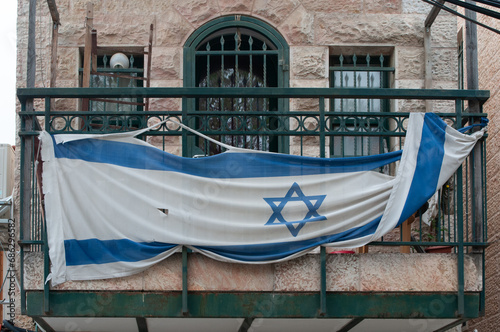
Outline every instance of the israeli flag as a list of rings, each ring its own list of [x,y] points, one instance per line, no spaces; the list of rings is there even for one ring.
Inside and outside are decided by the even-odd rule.
[[[336,247],[359,247],[379,238],[393,229],[413,214],[441,187],[463,162],[484,131],[465,135],[448,126],[435,114],[411,114],[403,150],[374,156],[350,158],[324,159],[262,152],[233,148],[219,155],[195,159],[172,155],[134,137],[138,132],[103,135],[53,135],[42,133],[43,183],[48,231],[49,252],[52,265],[51,277],[54,285],[69,280],[84,280],[120,277],[137,273],[166,258],[183,246],[219,260],[248,263],[270,263],[298,257],[321,245]],[[400,160],[396,176],[383,175],[376,169]]]

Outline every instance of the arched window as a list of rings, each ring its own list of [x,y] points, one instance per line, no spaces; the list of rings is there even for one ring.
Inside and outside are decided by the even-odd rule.
[[[217,19],[206,24],[197,30],[187,41],[184,50],[184,87],[245,88],[288,87],[288,46],[279,33],[266,23],[249,17],[232,16]],[[185,100],[183,107],[188,124],[204,132],[210,132],[212,137],[228,145],[251,149],[279,152],[287,152],[288,142],[283,138],[272,134],[272,130],[280,130],[285,124],[272,113],[286,110],[289,102],[275,98],[199,98]],[[202,139],[185,135],[184,140],[184,156],[203,155],[211,155],[223,152],[219,146]]]

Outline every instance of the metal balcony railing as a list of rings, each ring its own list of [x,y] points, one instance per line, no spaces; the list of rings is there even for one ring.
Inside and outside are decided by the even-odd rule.
[[[20,234],[22,253],[26,250],[45,251],[46,274],[49,267],[42,193],[38,185],[40,181],[39,148],[35,138],[41,129],[53,133],[110,133],[145,128],[167,119],[173,119],[216,139],[243,147],[267,149],[286,153],[303,154],[326,157],[335,155],[333,147],[340,136],[344,142],[350,139],[361,147],[375,140],[379,149],[358,149],[357,155],[376,153],[400,149],[404,139],[409,112],[379,112],[360,109],[338,111],[330,110],[331,99],[366,100],[383,100],[390,104],[397,100],[449,100],[454,102],[454,110],[439,115],[457,129],[479,121],[486,113],[469,113],[462,109],[463,101],[472,100],[482,105],[489,97],[489,92],[480,90],[436,90],[365,88],[44,88],[18,89],[18,97],[21,103],[21,126],[19,132],[21,139],[21,183]],[[479,146],[436,197],[435,213],[427,226],[420,212],[411,225],[411,240],[403,240],[403,233],[398,230],[370,245],[377,246],[411,246],[413,251],[419,252],[429,246],[451,246],[458,257],[459,275],[459,293],[463,294],[464,254],[470,252],[484,253],[483,249],[487,244],[485,146],[483,137]],[[209,144],[171,122],[146,132],[140,137],[163,149],[190,156],[200,151],[204,154],[214,153]],[[158,105],[178,105],[178,109],[155,110],[154,101],[148,112],[134,110],[125,112],[112,108],[102,108],[107,111],[76,111],[81,98],[104,100],[108,98],[137,98],[155,100]],[[188,109],[189,105],[209,105],[212,101],[221,104],[230,99],[232,105],[245,102],[248,107],[218,111],[206,106],[203,110]],[[274,100],[286,106],[265,112],[252,109],[251,105],[263,100]],[[307,105],[316,105],[307,110],[293,109],[307,100]],[[471,167],[478,158],[482,168]],[[395,171],[390,168],[379,171],[391,173]],[[265,143],[273,141],[279,142],[273,145]],[[474,197],[481,197],[478,205]],[[326,273],[322,263],[322,275]],[[204,101],[191,103],[187,100]]]

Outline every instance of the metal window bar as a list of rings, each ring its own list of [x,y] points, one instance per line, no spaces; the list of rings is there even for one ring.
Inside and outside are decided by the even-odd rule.
[[[388,80],[387,73],[394,72],[394,68],[385,66],[386,58],[382,55],[378,56],[379,66],[370,64],[372,59],[369,54],[360,58],[355,54],[346,57],[342,54],[332,61],[330,68],[330,86],[344,88],[386,88],[388,84]],[[377,138],[361,137],[351,137],[347,136],[335,138],[330,144],[330,152],[332,156],[360,156],[381,153],[388,150],[387,140],[382,137]],[[330,108],[331,112],[372,112],[389,111],[389,105],[386,100],[366,99],[331,99]],[[376,130],[382,124],[370,117],[351,119],[344,123],[331,123],[335,126],[344,126],[354,132]]]
[[[195,51],[196,64],[198,73],[204,72],[198,79],[198,87],[204,87],[217,86],[221,88],[236,87],[264,87],[268,85],[268,56],[277,56],[277,51],[268,48],[265,41],[259,40],[237,29],[233,34],[227,34],[215,37],[202,44],[199,49]],[[260,132],[273,125],[273,118],[267,118],[265,122],[261,115],[247,116],[248,111],[256,111],[262,113],[269,111],[270,98],[243,98],[239,97],[219,98],[217,103],[211,97],[197,99],[197,109],[203,112],[220,111],[224,113],[202,121],[195,122],[195,126],[199,131],[210,125],[213,129],[219,127],[227,132],[241,131],[241,135],[222,134],[212,137],[228,144],[251,149],[269,150],[269,137],[261,134],[248,134],[248,132],[259,128]],[[197,137],[196,141],[203,154],[208,155],[224,152],[222,148]],[[242,116],[236,117],[227,115],[227,113],[242,112]],[[254,49],[258,40],[257,46],[262,45],[260,50]],[[256,74],[255,63],[260,67]]]

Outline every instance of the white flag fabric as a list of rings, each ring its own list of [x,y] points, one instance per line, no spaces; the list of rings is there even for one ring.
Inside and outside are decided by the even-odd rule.
[[[324,159],[262,152],[235,148],[215,156],[193,159],[172,155],[134,137],[138,132],[103,135],[52,135],[42,132],[43,186],[45,201],[52,283],[58,284],[68,280],[86,280],[119,277],[137,273],[162,260],[184,246],[219,260],[257,264],[276,262],[300,256],[319,246],[359,247],[379,238],[404,221],[422,206],[459,167],[483,132],[465,135],[448,126],[435,114],[411,113],[403,151],[365,157]],[[381,174],[377,168],[400,160],[396,176]]]

